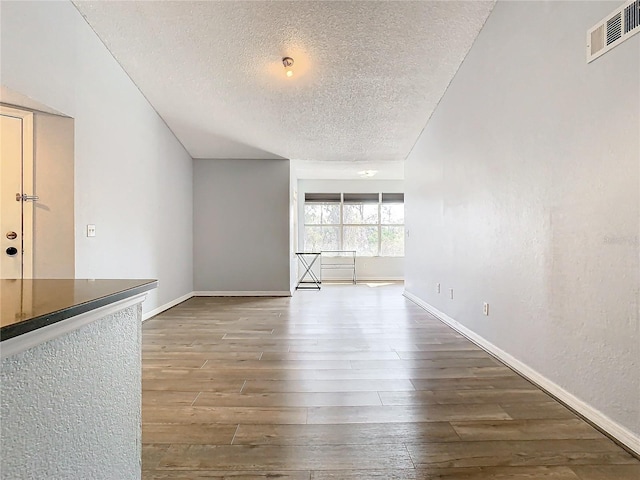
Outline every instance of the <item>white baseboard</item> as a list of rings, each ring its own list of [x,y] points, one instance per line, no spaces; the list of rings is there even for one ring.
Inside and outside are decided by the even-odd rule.
[[[143,322],[157,315],[170,308],[174,307],[174,306],[187,300],[194,296],[194,292],[190,292],[180,297],[157,308],[148,312],[144,313],[142,319]]]
[[[192,296],[228,297],[291,297],[291,291],[195,291]]]
[[[391,277],[387,276],[383,277],[363,277],[357,276],[357,283],[366,282],[373,282],[400,281],[404,281],[404,277]],[[348,282],[352,280],[351,277],[347,278],[347,277],[341,278],[343,277],[330,277],[324,276],[322,279],[323,282],[331,282],[340,281],[338,282],[346,281]]]
[[[404,281],[404,277],[402,276],[395,277],[391,276],[386,276],[384,277],[358,277],[357,280],[359,282],[366,282],[370,281],[375,282],[398,281]]]
[[[550,394],[598,427],[637,455],[640,455],[640,437],[615,421],[525,364],[450,317],[406,290],[404,296],[467,338],[471,341]]]

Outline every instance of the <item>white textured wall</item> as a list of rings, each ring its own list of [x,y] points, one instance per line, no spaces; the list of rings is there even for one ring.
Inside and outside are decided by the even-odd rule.
[[[617,2],[499,2],[406,162],[407,241],[406,290],[439,309],[639,437],[640,433],[639,235],[640,191],[640,36],[635,36],[588,66],[585,60],[585,31],[612,10]],[[490,317],[482,316],[482,302],[490,302]],[[442,284],[443,294],[435,294],[436,281]],[[455,288],[454,301],[443,292]]]
[[[190,157],[70,2],[1,2],[1,83],[12,90],[74,118],[75,122],[75,277],[80,278],[159,278],[158,289],[149,293],[144,311],[150,311],[192,291],[192,161]],[[86,238],[86,224],[96,224],[96,238]]]
[[[290,166],[288,160],[196,159],[194,165],[194,287],[195,291],[236,292],[290,292]]]
[[[0,478],[8,480],[24,479],[91,480],[140,479],[141,431],[141,371],[140,344],[141,306],[138,304],[103,318],[72,332],[21,353],[2,360],[1,381],[1,417],[0,448],[2,452],[2,465]]]
[[[404,180],[376,180],[372,179],[354,180],[337,179],[333,180],[322,180],[300,179],[298,183],[298,222],[300,226],[298,230],[299,251],[304,248],[304,203],[305,193],[378,193],[382,192],[389,193],[404,193]],[[404,257],[359,257],[356,261],[357,278],[361,280],[402,280],[404,276]],[[352,274],[350,270],[335,270],[325,269],[322,273],[322,277],[326,280],[336,280],[345,279],[350,280]],[[301,269],[300,274],[305,272]]]

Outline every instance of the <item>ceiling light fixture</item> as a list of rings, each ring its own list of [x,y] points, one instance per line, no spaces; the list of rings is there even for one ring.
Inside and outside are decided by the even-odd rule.
[[[281,60],[285,68],[285,72],[286,76],[290,78],[291,77],[293,76],[293,68],[294,60],[290,57],[285,57]]]
[[[378,171],[376,170],[362,170],[364,171],[359,171],[358,174],[359,175],[362,177],[372,177],[378,173]]]

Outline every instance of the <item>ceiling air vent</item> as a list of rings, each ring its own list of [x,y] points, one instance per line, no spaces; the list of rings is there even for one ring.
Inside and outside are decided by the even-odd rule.
[[[632,30],[638,28],[640,25],[640,0],[635,0],[637,1],[633,2],[624,9],[624,34],[628,33]]]
[[[587,63],[589,63],[626,40],[640,31],[640,0],[627,0],[624,4],[599,22],[587,32]]]
[[[607,46],[622,38],[622,16],[620,12],[613,17],[607,21]]]

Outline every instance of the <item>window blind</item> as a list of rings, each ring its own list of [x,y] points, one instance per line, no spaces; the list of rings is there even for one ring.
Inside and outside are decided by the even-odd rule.
[[[344,203],[379,203],[379,194],[375,193],[350,193],[352,194],[344,193]]]
[[[326,203],[341,203],[341,193],[305,193],[305,202]]]
[[[382,193],[382,203],[404,203],[404,193]]]

